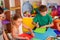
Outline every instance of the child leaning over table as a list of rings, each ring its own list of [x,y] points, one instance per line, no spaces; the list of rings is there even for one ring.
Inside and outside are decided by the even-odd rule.
[[[13,17],[12,24],[12,31],[11,29],[12,37],[16,40],[30,40],[34,35],[31,29],[23,23],[22,18],[20,15],[16,15]],[[24,33],[22,29],[23,27],[28,29],[31,33],[31,35]]]
[[[37,15],[34,17],[34,19],[33,19],[33,23],[36,26],[36,28],[45,28],[46,27],[47,30],[46,31],[44,34],[37,34],[38,35],[37,38],[38,38],[38,36],[39,36],[40,39],[42,40],[53,40],[51,39],[51,35],[52,37],[56,37],[56,34],[54,33],[53,29],[50,28],[51,26],[53,26],[53,20],[52,20],[52,17],[50,15],[48,15],[48,13],[47,13],[47,7],[45,5],[42,5],[39,7],[39,13],[37,13]],[[35,34],[36,35],[36,33]],[[42,35],[42,36],[41,36]],[[36,37],[36,36],[35,37]]]

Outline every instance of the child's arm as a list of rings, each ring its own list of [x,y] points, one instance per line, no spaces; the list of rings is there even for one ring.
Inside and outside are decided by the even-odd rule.
[[[60,27],[60,21],[58,24],[57,22],[57,27]]]
[[[3,31],[3,36],[5,40],[9,40],[4,30]]]
[[[55,24],[52,23],[44,26],[48,27],[51,27]]]
[[[60,22],[55,23],[57,24],[57,28],[59,32],[60,30]]]
[[[24,24],[23,23],[23,27],[27,29],[31,29],[29,27]]]
[[[41,26],[41,28],[46,27],[51,27],[55,24],[52,23],[44,26]]]
[[[31,32],[32,36],[34,36],[34,34],[31,28],[30,28],[24,24],[23,23],[23,27],[26,28]]]

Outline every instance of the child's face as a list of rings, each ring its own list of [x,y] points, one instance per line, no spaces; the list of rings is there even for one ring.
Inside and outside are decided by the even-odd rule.
[[[4,16],[4,14],[0,14],[0,20],[2,20]]]
[[[24,17],[28,17],[28,15],[26,14],[24,14]]]
[[[39,13],[43,16],[46,16],[47,12],[47,11],[43,12],[41,12]]]
[[[15,22],[15,25],[19,26],[22,22],[22,18],[19,18],[13,22]]]

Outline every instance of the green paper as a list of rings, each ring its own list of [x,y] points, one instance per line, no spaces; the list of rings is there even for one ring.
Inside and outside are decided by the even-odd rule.
[[[36,28],[34,31],[34,32],[39,33],[45,33],[46,32],[46,28]]]
[[[41,39],[35,38],[31,39],[34,40],[39,40]]]

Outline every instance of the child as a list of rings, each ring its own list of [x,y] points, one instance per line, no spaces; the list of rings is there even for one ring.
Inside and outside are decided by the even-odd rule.
[[[25,11],[23,15],[25,16],[23,17],[31,17],[31,16],[30,12],[26,11]]]
[[[58,17],[54,20],[55,22],[55,26],[53,27],[56,27],[56,31],[55,29],[54,31],[57,35],[58,36],[60,37],[60,18]]]
[[[5,39],[6,40],[8,40],[7,36],[3,27],[3,26],[2,22],[4,18],[4,14],[3,11],[4,13],[3,8],[0,7],[0,40],[4,40]],[[4,37],[4,39],[2,38]]]
[[[15,39],[21,39],[21,40],[25,40],[26,39],[26,40],[30,40],[34,34],[33,33],[29,27],[27,27],[25,24],[23,24],[23,22],[22,22],[22,17],[18,15],[16,15],[13,17],[13,22],[12,22],[12,36],[13,36],[13,38],[15,38]],[[31,35],[23,33],[22,27],[24,27],[27,28],[28,30],[30,30],[31,33]],[[31,35],[32,35],[32,36]],[[29,38],[30,38],[30,39]]]
[[[33,19],[33,23],[37,28],[43,28],[46,27],[47,30],[44,34],[38,34],[40,39],[41,38],[41,40],[51,40],[51,36],[55,37],[57,35],[54,32],[51,28],[49,28],[50,27],[53,26],[53,21],[52,21],[52,17],[50,15],[48,15],[48,13],[47,13],[47,7],[45,5],[42,5],[39,7],[39,11],[36,16],[34,17],[34,19]],[[35,33],[36,36],[36,33]],[[53,36],[52,33],[53,33]],[[37,23],[38,23],[38,24]],[[48,27],[48,28],[47,27]],[[51,33],[51,34],[50,33]],[[42,36],[41,35],[42,35]],[[38,36],[37,36],[38,37]],[[41,37],[40,37],[41,36]]]

